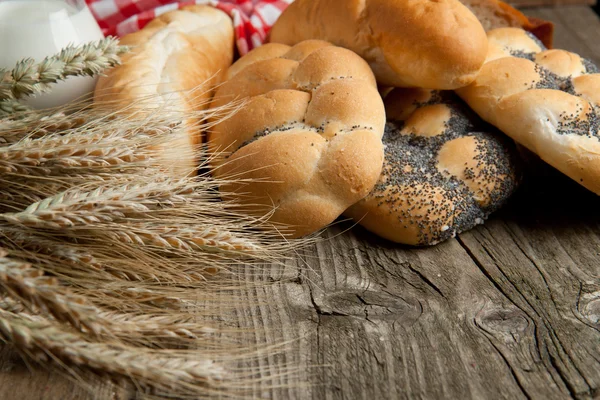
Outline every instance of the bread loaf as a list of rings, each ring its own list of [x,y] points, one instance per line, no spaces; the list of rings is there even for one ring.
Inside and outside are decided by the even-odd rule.
[[[325,40],[354,51],[368,62],[381,86],[420,87],[438,89],[453,89],[464,86],[472,81],[484,62],[487,46],[485,32],[475,16],[457,0],[441,0],[435,1],[413,0],[295,0],[283,13],[270,31],[271,42],[293,45],[304,40],[313,39]]]
[[[396,242],[411,245],[432,245],[443,241],[484,222],[490,213],[498,209],[516,189],[519,178],[517,158],[514,144],[497,132],[492,134],[490,127],[469,110],[452,92],[442,92],[419,89],[395,89],[384,98],[388,121],[383,138],[385,147],[384,164],[381,176],[374,189],[368,196],[351,207],[344,213],[377,235]]]
[[[235,99],[247,99],[243,108],[230,118],[217,124],[208,134],[208,147],[212,156],[212,172],[216,178],[233,176],[250,179],[251,183],[230,184],[221,187],[222,192],[232,194],[251,212],[264,213],[265,207],[274,209],[271,221],[286,224],[290,236],[298,237],[317,231],[333,221],[349,206],[368,194],[379,177],[383,160],[383,146],[381,140],[385,123],[385,110],[373,74],[366,62],[353,52],[322,41],[304,41],[292,47],[276,44],[266,44],[252,51],[237,61],[228,71],[229,79],[217,89],[212,105],[216,107]]]
[[[500,28],[487,33],[490,43],[487,62],[473,83],[457,92],[481,117],[498,128],[517,142],[536,154],[543,160],[593,192],[600,195],[600,140],[598,110],[600,103],[600,75],[593,64],[576,54],[562,50],[548,50],[529,33],[517,28]]]
[[[121,44],[131,46],[131,51],[123,56],[122,65],[108,71],[106,76],[100,77],[94,93],[94,102],[105,103],[107,99],[115,110],[126,110],[142,118],[158,111],[162,113],[170,111],[184,115],[207,108],[213,93],[212,88],[222,80],[227,69],[231,65],[234,52],[234,35],[232,21],[226,13],[210,6],[188,6],[181,9],[165,13],[150,22],[140,31],[126,35],[120,40]],[[184,127],[161,150],[164,166],[179,178],[194,172],[198,165],[198,146],[201,140],[197,125],[199,121],[191,119],[182,121]],[[134,106],[142,99],[143,109]]]
[[[498,28],[509,27],[514,27],[521,28],[532,33],[548,48],[552,48],[553,38],[554,26],[551,22],[535,18],[529,17],[504,2],[496,0],[459,0],[472,11],[479,20],[486,31]]]

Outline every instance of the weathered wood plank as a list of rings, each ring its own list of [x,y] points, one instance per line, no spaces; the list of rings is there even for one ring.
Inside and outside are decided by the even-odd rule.
[[[527,15],[551,21],[555,24],[554,44],[555,48],[560,48],[575,52],[594,61],[596,64],[600,64],[600,42],[598,39],[600,36],[600,18],[589,7],[565,6],[566,7],[540,8],[529,9],[525,11]]]
[[[597,197],[550,169],[542,167],[507,208],[490,220],[486,225],[433,248],[413,249],[382,241],[359,227],[343,233],[352,224],[343,222],[325,232],[325,241],[307,250],[298,261],[264,270],[260,280],[275,282],[267,286],[258,286],[245,293],[232,325],[253,330],[257,342],[268,343],[290,342],[288,349],[257,360],[253,367],[262,378],[249,385],[256,398],[325,399],[441,399],[552,399],[600,397],[600,216]],[[29,371],[10,349],[0,351],[0,399],[113,399],[112,388],[103,385],[90,394],[58,374],[39,370]],[[527,10],[528,14],[556,22],[556,47],[569,49],[600,63],[600,20],[586,7]],[[257,271],[248,271],[248,278]]]
[[[105,400],[125,400],[125,397],[120,397],[123,393],[119,391],[115,391],[113,385],[99,384],[87,387],[77,383],[58,373],[25,364],[20,356],[13,349],[4,346],[0,351],[0,399],[11,400],[38,400],[42,399],[81,400]]]
[[[515,8],[521,8],[528,7],[526,8],[537,7],[552,7],[575,6],[583,6],[587,5],[591,6],[597,4],[597,0],[513,0],[506,3],[508,3]]]
[[[600,289],[600,240],[597,208],[598,198],[558,175],[551,174],[544,183],[549,189],[554,182],[552,191],[531,183],[537,190],[530,189],[527,196],[523,195],[513,211],[479,229],[461,235],[461,241],[484,272],[497,286],[534,324],[536,331],[536,346],[542,361],[557,383],[568,390],[567,394],[576,398],[594,398],[600,394],[600,330],[598,309]],[[514,363],[517,375],[529,376],[529,371],[520,368],[513,352],[505,347],[505,338],[493,335],[490,339],[499,343],[509,363]],[[559,195],[553,189],[558,185],[568,195]],[[564,207],[575,200],[577,207]]]

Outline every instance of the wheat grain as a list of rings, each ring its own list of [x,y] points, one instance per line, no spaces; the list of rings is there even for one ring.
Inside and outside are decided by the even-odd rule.
[[[103,169],[111,168],[138,167],[143,163],[145,167],[151,165],[151,156],[156,155],[156,150],[142,148],[152,143],[146,136],[139,135],[134,139],[109,135],[106,131],[87,135],[75,135],[53,136],[37,139],[24,139],[10,146],[0,147],[0,172],[25,175],[59,175],[67,169],[72,169],[80,173],[82,168],[93,169],[98,173]],[[154,160],[154,165],[158,164]]]
[[[6,118],[12,115],[17,114],[21,114],[31,112],[32,110],[30,107],[15,100],[11,99],[7,99],[0,102],[0,119]]]

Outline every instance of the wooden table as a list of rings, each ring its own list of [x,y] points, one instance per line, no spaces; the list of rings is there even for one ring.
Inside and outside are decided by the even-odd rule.
[[[480,399],[529,399],[600,398],[600,199],[549,168],[540,168],[530,177],[512,203],[480,227],[437,246],[424,249],[412,249],[388,243],[348,223],[341,223],[324,234],[327,240],[306,252],[304,260],[270,271],[271,279],[282,282],[253,294],[269,299],[268,305],[238,312],[239,324],[254,328],[258,338],[294,340],[288,352],[270,358],[258,366],[264,375],[279,376],[285,364],[302,367],[293,382],[301,385],[274,390],[257,390],[257,395],[276,398],[353,399],[415,398]],[[100,385],[90,393],[56,373],[29,369],[12,350],[5,348],[0,353],[0,399],[118,399],[110,385]],[[600,20],[587,6],[529,9],[528,14],[556,22],[556,47],[572,50],[600,64]],[[290,386],[290,380],[275,377],[272,383]]]

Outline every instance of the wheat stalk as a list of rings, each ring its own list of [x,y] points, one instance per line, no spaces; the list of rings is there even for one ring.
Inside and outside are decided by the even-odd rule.
[[[154,316],[130,314],[126,314],[104,311],[94,306],[89,305],[85,297],[74,295],[58,285],[58,279],[44,276],[42,271],[33,268],[27,263],[18,260],[5,258],[5,253],[0,255],[0,284],[10,293],[11,297],[16,297],[32,312],[52,315],[57,321],[66,322],[83,332],[91,332],[95,337],[119,338],[125,342],[136,344],[157,345],[151,341],[158,338],[199,339],[200,336],[214,332],[214,328],[210,328],[196,323],[186,323],[192,316]],[[14,311],[16,307],[13,303],[10,309]],[[3,304],[10,304],[7,298]]]
[[[56,55],[46,58],[37,65],[33,59],[26,59],[18,62],[12,71],[0,70],[2,77],[0,81],[0,100],[15,100],[23,97],[46,92],[50,90],[52,84],[71,76],[95,76],[104,70],[120,63],[119,55],[129,49],[123,46],[118,46],[115,38],[109,37],[99,41],[87,43],[76,47],[71,45],[63,49]]]
[[[144,338],[144,342],[152,342],[152,338],[162,337],[184,339],[198,339],[203,336],[217,332],[216,328],[200,324],[196,322],[191,322],[194,318],[192,314],[173,316],[166,315],[154,316],[116,313],[112,312],[104,312],[100,314],[104,320],[109,321],[113,326],[113,330],[116,335],[123,335],[127,339],[139,335]]]
[[[61,170],[68,168],[72,169],[79,168],[93,168],[95,169],[115,167],[120,168],[126,163],[140,163],[147,160],[148,156],[142,153],[135,153],[132,149],[122,148],[116,146],[112,148],[102,149],[72,149],[68,151],[60,152],[56,150],[51,150],[45,154],[35,153],[29,153],[11,154],[11,156],[18,157],[19,161],[18,164],[6,159],[0,159],[0,171],[11,173],[16,173],[34,175],[42,175],[46,176],[54,173],[50,170],[54,168]],[[60,153],[57,157],[56,153]]]
[[[129,377],[142,386],[166,390],[176,388],[180,391],[199,394],[210,390],[210,386],[216,386],[228,375],[225,369],[214,362],[198,354],[192,359],[182,356],[177,351],[149,349],[108,342],[95,342],[87,340],[84,336],[69,331],[53,323],[44,321],[33,321],[6,311],[0,311],[0,334],[4,340],[39,361],[47,361],[48,358],[74,364],[106,374],[117,374]]]
[[[0,248],[0,285],[13,296],[17,297],[27,306],[37,308],[51,315],[58,320],[67,322],[78,329],[85,329],[97,335],[106,329],[98,321],[96,308],[88,304],[84,297],[74,295],[69,293],[61,286],[56,278],[44,275],[44,272],[23,261],[7,257],[8,253]]]
[[[107,168],[139,167],[143,164],[148,167],[151,163],[150,158],[157,152],[147,147],[155,141],[144,135],[136,135],[135,139],[110,134],[103,131],[84,135],[80,134],[43,137],[38,139],[25,139],[9,146],[0,147],[0,171],[6,173],[37,176],[42,175],[57,175],[64,173],[65,169],[71,169],[80,174],[82,168],[94,169],[96,173]],[[58,169],[54,173],[52,169]]]
[[[197,250],[234,252],[249,255],[256,254],[265,251],[264,247],[253,241],[248,238],[241,237],[237,237],[233,234],[217,227],[182,228],[175,226],[165,226],[160,228],[159,232],[148,229],[133,229],[125,231],[114,231],[110,233],[115,237],[128,243],[143,246],[150,246],[168,250],[177,250],[192,251]]]
[[[44,270],[50,271],[61,278],[66,283],[75,284],[83,279],[95,280],[99,282],[116,281],[126,282],[129,286],[127,290],[114,288],[108,290],[98,289],[93,292],[94,295],[104,293],[108,295],[110,291],[129,300],[136,299],[138,303],[160,305],[166,307],[181,307],[182,301],[154,290],[149,291],[140,287],[141,282],[153,281],[163,283],[178,284],[204,281],[205,277],[199,271],[214,264],[196,255],[189,254],[187,259],[170,259],[150,254],[143,249],[112,242],[107,236],[100,233],[88,233],[90,240],[82,240],[81,234],[72,239],[48,234],[42,236],[16,226],[0,226],[0,241],[6,247],[20,254],[20,257],[44,266]],[[133,281],[138,282],[136,287],[131,287]]]
[[[149,212],[154,208],[164,205],[171,205],[175,202],[186,201],[184,196],[193,192],[193,189],[186,188],[184,183],[167,181],[124,185],[119,187],[103,186],[88,192],[77,190],[66,191],[57,195],[32,204],[24,211],[17,213],[0,214],[0,218],[12,224],[28,226],[37,228],[60,229],[73,226],[112,222]]]
[[[0,214],[1,219],[11,224],[46,229],[62,229],[76,227],[91,231],[98,225],[117,223],[106,234],[126,243],[168,250],[189,251],[212,251],[229,252],[256,256],[267,252],[263,244],[247,235],[240,235],[228,230],[226,225],[202,224],[202,218],[196,214],[188,218],[186,206],[203,195],[196,192],[193,185],[184,181],[165,180],[161,182],[152,182],[134,185],[130,184],[118,187],[111,187],[102,186],[90,192],[74,191],[67,191],[31,205],[22,212]],[[156,215],[162,212],[167,213],[177,224],[157,224],[145,219],[147,215]],[[181,209],[177,209],[176,205],[183,205]],[[177,216],[178,211],[182,212]]]
[[[190,314],[166,315],[152,315],[123,313],[95,310],[99,321],[106,326],[106,331],[110,331],[111,335],[109,338],[119,338],[124,341],[150,346],[156,345],[152,341],[158,338],[189,339],[197,340],[204,336],[216,333],[216,328],[193,322],[194,316]],[[46,321],[39,309],[29,309],[11,297],[0,298],[0,309],[17,314],[32,321]]]
[[[0,304],[0,333],[5,340],[28,353],[113,374],[131,377],[145,387],[168,391],[173,396],[210,392],[223,395],[227,390],[218,379],[230,376],[210,361],[195,363],[188,358],[248,359],[253,356],[240,350],[241,337],[226,335],[243,329],[224,328],[228,313],[240,309],[240,293],[254,283],[247,278],[260,272],[263,261],[282,261],[303,242],[287,242],[266,219],[246,216],[234,202],[221,201],[218,187],[223,183],[204,175],[184,180],[169,179],[157,160],[155,149],[168,145],[172,137],[192,127],[189,121],[200,121],[209,116],[223,119],[236,112],[238,105],[191,113],[150,97],[118,111],[110,103],[69,107],[60,112],[21,112],[18,119],[0,120],[0,210],[0,246],[10,250],[10,256],[0,254],[0,282],[8,296]],[[23,64],[18,86],[4,79],[0,89],[14,103],[13,88],[27,88],[27,81],[35,78]],[[187,347],[179,352],[150,349],[170,346]],[[198,131],[210,128],[212,122],[193,125]],[[251,306],[250,297],[241,306]]]
[[[171,295],[166,295],[159,292],[142,287],[130,287],[132,286],[122,289],[99,289],[95,292],[99,295],[115,297],[137,305],[143,305],[148,304],[156,308],[171,310],[179,310],[185,307],[187,307],[189,302],[179,297]]]
[[[18,229],[13,229],[10,227],[3,227],[0,234],[5,240],[5,244],[17,249],[25,249],[30,252],[47,255],[52,257],[71,266],[85,266],[86,269],[100,270],[104,269],[102,264],[92,253],[89,249],[83,249],[79,246],[75,246],[67,242],[48,239],[29,232],[24,232]]]

